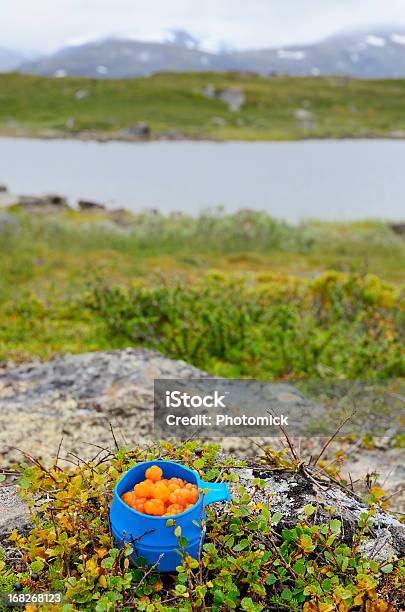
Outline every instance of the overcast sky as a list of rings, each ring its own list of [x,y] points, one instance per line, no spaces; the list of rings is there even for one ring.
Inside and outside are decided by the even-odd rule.
[[[185,29],[202,40],[206,49],[213,49],[222,43],[238,48],[248,48],[308,42],[322,38],[342,29],[370,27],[376,24],[405,26],[405,0],[0,0],[0,46],[41,51],[51,51],[66,44],[110,35],[131,36],[146,40],[161,40],[165,32],[173,28]]]

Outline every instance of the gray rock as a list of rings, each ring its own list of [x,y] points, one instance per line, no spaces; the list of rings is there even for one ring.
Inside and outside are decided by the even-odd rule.
[[[222,117],[218,116],[214,116],[211,120],[212,124],[219,127],[222,127],[226,125],[226,120]]]
[[[0,464],[5,466],[22,459],[19,448],[47,462],[55,458],[61,440],[60,463],[68,465],[73,453],[87,460],[92,458],[97,451],[92,443],[108,448],[115,447],[109,424],[111,423],[119,445],[145,445],[153,440],[153,385],[156,378],[186,379],[208,377],[206,373],[184,362],[170,359],[157,352],[144,349],[126,349],[60,357],[44,363],[37,361],[15,367],[5,365],[0,371]],[[319,480],[316,469],[311,467],[310,478],[302,471],[298,473],[272,471],[265,466],[256,466],[252,458],[249,468],[236,471],[242,483],[253,493],[252,479],[258,476],[266,480],[266,493],[271,495],[272,510],[282,512],[284,525],[292,524],[308,502],[319,506],[319,517],[325,516],[325,506],[336,508],[336,515],[344,522],[344,537],[349,538],[361,513],[367,507],[357,498],[333,483]],[[365,550],[366,554],[381,559],[391,552],[399,557],[405,549],[405,527],[389,514],[379,511],[375,516],[372,537]],[[242,457],[257,457],[257,447],[247,438],[223,438],[222,444],[225,454]],[[286,391],[285,385],[273,384],[272,389],[280,402],[291,402],[297,394],[293,387]],[[0,507],[12,508],[10,498],[16,492],[3,486],[0,493]],[[391,472],[395,462],[401,463],[400,449],[393,449],[382,477]],[[6,525],[13,525],[20,515],[8,510]],[[359,466],[359,480],[370,462],[367,458],[367,465]],[[376,464],[383,465],[377,454],[374,459]],[[277,447],[277,438],[271,440],[272,447]],[[403,474],[399,470],[397,479],[403,479]],[[258,501],[262,493],[255,491]]]
[[[0,183],[0,193],[7,193],[8,191],[8,189],[6,185]]]
[[[405,223],[392,223],[394,224],[390,224],[390,228],[391,228],[393,232],[401,236],[405,236]]]
[[[23,208],[27,208],[43,206],[45,205],[44,199],[40,196],[20,195],[18,198],[18,205]]]
[[[105,210],[106,206],[103,204],[94,201],[88,200],[79,200],[78,203],[79,208],[84,211],[84,210],[88,211],[89,210]]]
[[[389,136],[392,138],[400,139],[404,139],[405,137],[405,130],[393,130],[389,132]]]
[[[76,122],[74,117],[70,117],[66,120],[65,125],[66,129],[68,130],[72,130],[74,127]]]
[[[202,95],[210,99],[214,99],[216,95],[216,93],[215,86],[212,84],[207,84],[201,91]]]
[[[120,130],[120,135],[126,138],[149,138],[151,135],[151,129],[147,123],[142,122],[135,125]]]
[[[127,349],[120,351],[97,352],[59,358],[46,363],[32,363],[0,372],[0,464],[9,464],[16,460],[21,460],[21,453],[14,448],[21,448],[21,432],[25,431],[23,450],[50,460],[55,457],[60,440],[63,435],[65,454],[71,451],[88,458],[94,454],[94,449],[85,442],[92,441],[108,446],[113,443],[109,422],[113,425],[120,443],[139,443],[151,438],[153,426],[153,378],[187,378],[204,376],[203,372],[181,361],[171,360],[156,352],[143,349]]]
[[[20,207],[27,209],[45,209],[43,210],[59,208],[60,209],[65,209],[69,208],[67,198],[58,194],[47,194],[43,196],[22,195],[18,197],[18,203]]]
[[[182,132],[174,127],[167,132],[166,137],[170,140],[178,140],[182,138],[183,136]]]
[[[317,522],[327,521],[328,517],[327,508],[334,508],[334,518],[339,518],[342,522],[342,539],[349,544],[362,513],[367,512],[368,507],[354,496],[347,493],[337,485],[317,479],[316,471],[309,475],[289,472],[273,471],[269,468],[254,467],[249,469],[235,470],[239,480],[235,488],[241,484],[246,487],[252,499],[258,502],[267,502],[270,494],[272,512],[278,512],[282,514],[281,527],[292,527],[300,516],[304,516],[304,508],[307,504],[311,504],[317,508]],[[363,547],[363,551],[366,556],[380,561],[386,561],[392,555],[396,558],[402,557],[405,553],[405,526],[393,516],[381,510],[377,510],[367,539]],[[252,483],[252,479],[258,477],[265,480],[265,490],[258,490]]]
[[[218,97],[219,99],[227,104],[230,111],[233,112],[239,112],[246,100],[246,96],[243,91],[237,88],[227,88],[220,93]]]
[[[89,95],[89,91],[85,89],[80,89],[75,92],[75,97],[77,100],[81,100],[87,98]]]
[[[127,230],[128,232],[132,231],[133,227],[135,224],[135,219],[131,212],[123,208],[113,209],[108,211],[110,218],[114,224],[122,228]]]
[[[69,208],[67,198],[58,194],[48,194],[44,196],[44,199],[49,205],[56,206],[63,208]]]
[[[294,116],[296,120],[297,128],[304,130],[313,130],[317,128],[317,123],[315,120],[314,114],[310,111],[304,108],[299,108],[294,112]]]
[[[1,510],[0,515],[0,538],[3,534],[10,533],[14,528],[19,529],[24,528],[28,523],[29,513],[27,507],[20,498],[18,494],[17,486],[13,485],[7,486],[0,486],[0,506]]]
[[[299,108],[295,110],[294,115],[295,119],[300,120],[308,120],[313,119],[313,113],[310,111],[304,108]]]

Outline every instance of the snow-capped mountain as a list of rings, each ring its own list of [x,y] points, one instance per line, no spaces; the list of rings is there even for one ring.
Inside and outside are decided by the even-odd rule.
[[[142,42],[134,40],[112,38],[64,48],[56,53],[31,62],[27,62],[20,66],[20,72],[54,76],[72,75],[105,78],[120,78],[147,75],[162,71],[182,72],[187,71],[249,71],[263,74],[318,75],[336,74],[364,78],[390,78],[405,77],[405,29],[386,28],[362,32],[342,33],[313,44],[243,51],[209,53],[200,48],[199,41],[183,30],[173,30],[166,42]]]
[[[253,51],[247,51],[234,54],[234,58],[247,70],[252,70],[263,73],[274,71],[294,75],[318,75],[337,74],[363,78],[390,78],[405,77],[405,30],[385,30],[339,34],[314,44],[280,48],[272,48]]]
[[[111,39],[106,39],[86,44],[67,47],[38,61],[22,64],[20,71],[26,73],[60,77],[70,75],[109,78],[121,78],[147,75],[162,71],[172,71],[176,72],[210,70],[217,71],[233,69],[232,57],[208,53],[185,45],[181,46],[174,43],[150,43],[131,40]]]

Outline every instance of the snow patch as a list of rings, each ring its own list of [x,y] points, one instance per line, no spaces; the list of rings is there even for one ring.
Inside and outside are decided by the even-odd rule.
[[[306,55],[305,51],[295,51],[291,50],[279,49],[277,52],[277,56],[281,59],[302,60],[306,57]]]
[[[66,42],[66,46],[69,47],[77,47],[85,45],[94,43],[100,40],[100,34],[98,34],[94,32],[94,33],[83,36],[77,37],[70,39]]]
[[[369,45],[379,47],[383,47],[386,45],[386,41],[384,38],[374,35],[371,34],[366,36],[366,43]]]
[[[397,44],[405,45],[405,35],[393,33],[390,37],[392,42],[396,43]]]
[[[67,71],[63,69],[57,69],[54,73],[54,77],[59,78],[63,78],[67,76]]]
[[[98,65],[96,69],[96,72],[99,74],[104,75],[108,73],[108,68],[106,66],[102,65]]]

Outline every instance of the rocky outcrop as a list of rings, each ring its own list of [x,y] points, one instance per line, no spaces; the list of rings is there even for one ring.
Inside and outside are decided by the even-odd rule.
[[[38,209],[50,211],[57,209],[60,210],[70,208],[67,199],[63,196],[56,194],[46,194],[48,195],[40,196],[22,195],[18,196],[17,201],[18,205],[22,208],[27,209]]]
[[[281,526],[291,527],[296,523],[299,516],[304,515],[304,507],[308,504],[312,504],[316,509],[316,522],[323,522],[328,520],[328,508],[334,508],[334,517],[342,520],[342,538],[349,544],[362,513],[367,512],[367,506],[354,495],[344,490],[338,485],[317,477],[316,470],[312,470],[307,473],[295,473],[279,471],[269,468],[256,466],[248,469],[238,470],[239,484],[243,484],[248,490],[253,499],[259,502],[265,502],[270,498],[272,512],[280,512],[282,516]],[[370,538],[362,544],[365,555],[378,561],[388,559],[392,554],[395,559],[405,555],[405,525],[383,510],[379,510],[373,517],[373,524],[370,531]],[[252,484],[252,480],[258,477],[265,480],[265,490],[259,490]]]
[[[105,210],[106,208],[104,204],[90,200],[79,200],[78,202],[78,206],[80,210],[87,211],[96,211]]]
[[[222,90],[217,90],[213,84],[208,84],[201,90],[201,94],[207,98],[212,99],[217,99],[225,103],[228,107],[229,111],[235,113],[240,111],[243,106],[246,102],[246,95],[240,88],[232,87],[226,88]]]
[[[0,466],[21,460],[21,449],[48,461],[55,457],[62,438],[61,457],[71,458],[67,453],[72,452],[86,459],[94,454],[90,442],[110,447],[113,443],[110,423],[120,444],[136,444],[151,439],[153,431],[153,382],[155,378],[201,378],[208,374],[184,362],[170,359],[157,352],[144,349],[128,349],[66,356],[43,363],[38,361],[15,367],[0,367]],[[376,473],[387,494],[392,496],[394,508],[405,510],[403,483],[405,476],[405,449],[390,448],[389,441],[378,448],[368,449],[348,443],[344,449],[350,459],[343,464],[342,471],[345,478],[354,480],[360,488],[365,475]],[[290,385],[271,384],[271,391],[290,412],[297,403],[301,409],[315,410],[316,406],[302,402],[302,396]],[[257,455],[256,439],[227,436],[220,441],[225,452],[244,457]],[[301,452],[308,455],[316,453],[316,446],[324,444],[319,438],[299,441]],[[273,438],[261,441],[277,445],[277,440]]]
[[[401,236],[405,236],[405,223],[393,223],[395,224],[390,224],[390,228],[391,228],[393,232]]]
[[[209,376],[204,372],[184,362],[170,359],[157,352],[144,349],[127,349],[61,357],[45,363],[34,362],[18,366],[6,365],[0,371],[0,458],[2,466],[21,460],[23,450],[46,462],[54,458],[59,450],[60,463],[68,463],[77,456],[87,460],[94,455],[94,444],[104,447],[113,447],[115,443],[111,430],[111,425],[118,444],[133,445],[144,445],[153,440],[152,429],[153,384],[154,378],[199,378]],[[343,537],[349,540],[361,513],[368,509],[357,494],[325,478],[314,468],[303,467],[295,472],[277,469],[258,463],[256,446],[248,439],[226,438],[221,441],[223,453],[248,457],[248,468],[236,469],[240,484],[244,484],[253,498],[260,502],[270,496],[272,509],[281,513],[283,524],[292,525],[309,502],[317,507],[317,521],[326,518],[326,507],[334,507],[343,524]],[[371,536],[364,545],[365,553],[377,559],[401,556],[405,551],[405,526],[388,513],[379,510],[375,516]],[[14,485],[8,479],[0,487],[0,541],[4,543],[6,534],[14,528],[26,529],[27,509],[19,499]],[[252,480],[258,477],[265,480],[265,491],[257,490]],[[392,459],[401,467],[401,457],[397,454]],[[381,455],[374,451],[375,460],[381,464]],[[387,471],[394,472],[394,467],[387,465]],[[363,464],[364,471],[370,468]]]
[[[126,139],[149,139],[151,136],[151,127],[146,123],[142,122],[137,124],[124,128],[119,132],[120,136]]]
[[[119,351],[100,352],[66,356],[45,363],[35,362],[13,368],[7,367],[0,375],[0,459],[3,465],[22,458],[16,447],[49,460],[55,457],[60,441],[63,436],[65,453],[71,451],[83,457],[90,457],[94,450],[85,443],[94,441],[102,445],[111,445],[112,439],[109,422],[113,425],[120,443],[139,443],[152,434],[153,378],[181,378],[202,377],[204,373],[184,362],[171,360],[156,352],[143,349],[128,349]]]

